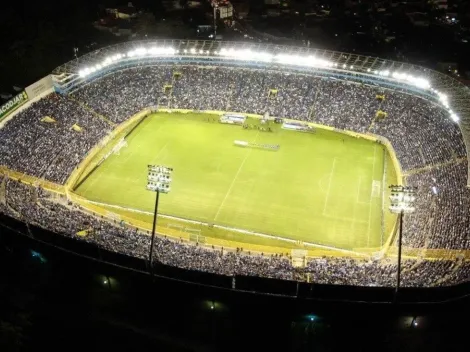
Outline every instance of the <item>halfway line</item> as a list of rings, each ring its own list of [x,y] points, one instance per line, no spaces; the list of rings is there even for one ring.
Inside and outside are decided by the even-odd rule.
[[[239,169],[238,169],[236,174],[221,204],[219,207],[217,212],[214,218],[214,221],[216,221],[224,204],[228,197],[243,167],[250,154],[251,154],[252,148],[250,148],[245,157],[240,165]],[[259,134],[259,130],[257,134],[255,137],[253,143],[257,138]]]
[[[327,196],[325,202],[325,203],[324,207],[322,216],[323,215],[325,214],[328,202],[329,196],[332,181],[333,173],[334,175],[335,166],[337,158],[335,156],[333,163],[332,168],[329,179],[327,190]]]

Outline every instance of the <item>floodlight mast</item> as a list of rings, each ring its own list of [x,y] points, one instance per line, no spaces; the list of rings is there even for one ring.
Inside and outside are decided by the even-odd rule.
[[[171,177],[170,176],[173,171],[173,169],[169,167],[158,165],[148,165],[147,189],[156,193],[156,198],[155,202],[154,215],[152,230],[151,242],[149,252],[149,270],[153,276],[153,267],[152,263],[154,242],[157,220],[158,209],[160,192],[164,193],[168,193],[170,190]]]
[[[404,213],[412,213],[416,209],[412,206],[415,200],[415,195],[416,187],[409,187],[401,185],[390,185],[391,192],[390,199],[391,203],[389,209],[393,213],[400,214],[399,221],[398,253],[397,264],[397,279],[394,298],[395,302],[397,301],[398,293],[400,287],[401,281],[401,267],[402,245],[403,221]]]

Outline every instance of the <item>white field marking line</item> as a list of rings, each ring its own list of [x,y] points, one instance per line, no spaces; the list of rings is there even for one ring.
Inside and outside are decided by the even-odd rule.
[[[355,221],[351,222],[351,226],[350,231],[351,229],[351,235],[354,236],[355,224],[357,220],[356,221],[356,216],[357,204],[359,204],[359,198],[360,190],[362,182],[363,177],[361,176],[359,180],[357,191],[356,203],[353,204],[353,216],[354,220]]]
[[[115,163],[119,164],[124,163],[120,161],[119,158],[115,158],[117,159],[112,161],[108,158],[112,156],[112,154],[102,162],[102,164],[96,169],[102,171],[108,170],[107,169],[110,165]],[[87,185],[83,192],[85,194],[89,189],[91,187],[95,184],[97,180],[101,178],[102,177],[96,177],[91,183]],[[143,129],[142,129],[135,135],[137,136]],[[129,153],[130,157],[133,153]],[[129,156],[126,159],[127,162],[127,159]]]
[[[164,150],[165,150],[169,143],[169,142],[168,140],[165,144],[160,150],[154,158],[152,159],[151,164],[153,164],[160,156]]]
[[[224,205],[241,171],[253,148],[250,148],[248,152],[246,153],[245,157],[239,167],[224,198],[218,209],[218,210],[214,218],[214,221],[216,221],[220,213],[220,212]],[[253,143],[255,142],[259,135],[259,131],[258,130],[257,134],[254,139]]]
[[[101,172],[105,170],[112,164],[113,164],[113,161],[110,161],[108,156],[102,163],[95,171],[99,171],[98,170]],[[82,193],[83,194],[85,194],[89,189],[91,187],[102,177],[100,176],[96,177],[95,178],[95,179],[86,186]],[[105,162],[108,161],[108,163]],[[91,192],[92,194],[94,193],[92,192]],[[103,165],[104,164],[106,165]]]
[[[356,202],[357,203],[361,203],[359,199],[360,197],[360,190],[363,178],[362,175],[359,180],[359,185],[357,193]]]
[[[331,215],[327,213],[321,215],[324,217],[332,220],[341,221],[346,221],[351,222],[355,221],[357,223],[367,224],[367,221],[363,220],[358,220],[354,218],[350,217],[347,217]]]
[[[141,133],[146,129],[141,127],[143,127],[141,124],[140,129],[137,133],[138,134],[131,134],[129,137],[135,138],[141,134]],[[130,157],[134,154],[132,151],[131,153],[127,153],[129,154],[121,161],[119,162],[123,164],[127,162]],[[136,140],[137,144],[136,142],[135,149],[139,151],[142,144],[140,139]],[[157,130],[152,133],[158,133],[162,126],[160,125],[157,129]]]
[[[324,208],[323,211],[323,215],[325,215],[328,202],[330,193],[331,185],[333,176],[336,163],[337,158],[335,156],[333,163],[332,168],[329,179],[328,183],[327,192],[327,196],[325,202]]]
[[[363,176],[361,176],[359,182],[359,187],[357,192],[356,203],[360,204],[361,205],[367,205],[371,203],[369,202],[365,202],[360,200],[360,191],[362,186],[363,178],[364,180]]]
[[[168,140],[163,147],[160,150],[157,154],[152,160],[150,163],[152,165],[158,158],[166,148],[169,142]],[[128,180],[131,179],[131,183],[137,183],[133,180],[129,176],[125,178],[124,183],[125,184],[126,184],[130,181]],[[131,153],[132,156],[135,153]],[[136,146],[139,148],[140,148],[140,146]],[[140,182],[136,182],[138,183]]]
[[[116,160],[110,160],[108,157],[104,162],[104,166],[103,164],[98,167],[98,169],[102,172],[107,170],[113,163],[122,164],[119,159],[120,158],[116,158]],[[110,178],[111,175],[102,174],[94,179],[84,190],[83,193],[85,194],[89,189],[91,187],[100,179],[103,177],[107,179]],[[157,158],[165,147],[167,146],[168,142],[162,148],[159,152],[156,157]],[[130,152],[128,158],[134,154],[133,152]],[[123,181],[126,183],[128,182],[128,177]],[[92,196],[93,195],[94,191],[91,191]],[[139,147],[141,146],[136,146]]]
[[[292,243],[296,243],[299,241],[291,239],[252,231],[250,231],[237,228],[219,225],[210,224],[215,228],[230,230],[241,233],[261,237],[279,240]],[[112,208],[121,209],[142,214],[153,215],[153,212],[140,210],[138,209],[127,207],[106,203],[103,202],[93,201],[85,199],[85,201],[91,204],[99,205],[103,205]],[[368,254],[363,253],[350,250],[343,249],[331,246],[322,245],[303,241],[304,244],[315,248],[319,248],[332,250],[368,257]],[[173,216],[161,214],[158,214],[159,217],[178,220],[193,224],[196,224],[206,226],[210,225],[207,223]],[[92,212],[94,211],[88,210]]]
[[[370,229],[371,225],[372,209],[372,199],[373,187],[371,188],[370,201],[369,207],[368,226],[368,236],[367,245],[369,248],[370,242]],[[374,158],[372,172],[372,180],[374,180],[375,169],[376,161],[376,153],[377,147],[375,143],[374,145]]]

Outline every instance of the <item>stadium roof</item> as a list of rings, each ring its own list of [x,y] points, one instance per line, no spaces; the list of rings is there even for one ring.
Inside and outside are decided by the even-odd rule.
[[[344,72],[356,76],[365,76],[378,82],[393,81],[406,87],[411,85],[415,89],[435,95],[448,110],[451,117],[459,123],[469,155],[470,145],[470,88],[454,78],[440,72],[417,65],[354,54],[312,48],[271,44],[199,40],[150,40],[128,42],[102,48],[66,63],[56,68],[52,73],[57,76],[78,77],[83,76],[84,69],[91,67],[93,72],[109,64],[114,64],[115,60],[126,60],[151,56],[156,59],[170,56],[174,58],[181,57],[199,59],[233,59],[260,63],[266,66],[272,65],[303,66],[310,71],[318,69]]]

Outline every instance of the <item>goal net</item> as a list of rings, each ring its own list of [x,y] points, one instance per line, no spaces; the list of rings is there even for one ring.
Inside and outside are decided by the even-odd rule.
[[[113,153],[116,155],[120,155],[120,151],[123,147],[127,147],[127,141],[125,139],[121,139],[118,143],[113,149]]]

